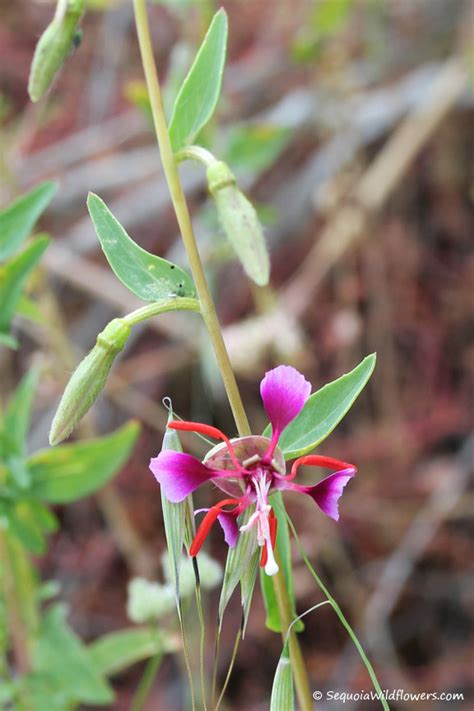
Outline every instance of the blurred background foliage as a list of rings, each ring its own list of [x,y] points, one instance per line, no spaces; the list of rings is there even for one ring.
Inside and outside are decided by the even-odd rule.
[[[289,503],[304,545],[364,641],[376,664],[382,687],[424,691],[463,691],[466,700],[448,708],[472,708],[472,514],[473,281],[472,220],[472,77],[463,62],[472,56],[473,4],[468,0],[285,0],[276,2],[232,0],[223,3],[229,15],[229,53],[219,110],[201,137],[231,167],[259,210],[273,262],[270,288],[251,286],[222,235],[200,168],[185,165],[182,172],[204,260],[253,426],[264,428],[257,387],[264,369],[282,361],[302,368],[315,388],[349,370],[368,352],[378,351],[378,366],[364,396],[320,451],[357,463],[360,474],[345,496],[339,525],[315,516],[311,504]],[[26,248],[45,243],[38,267],[22,281],[23,295],[7,313],[2,299],[0,366],[3,405],[32,366],[42,370],[34,397],[25,457],[45,446],[51,418],[70,373],[108,320],[137,306],[109,271],[84,206],[89,189],[100,194],[137,243],[182,265],[185,261],[154,141],[129,1],[89,0],[82,26],[85,35],[45,100],[33,106],[27,98],[28,73],[36,41],[55,8],[48,1],[0,0],[0,195],[3,206],[47,180],[58,181],[58,192],[34,229],[51,237],[35,236]],[[133,415],[144,424],[134,455],[111,487],[67,506],[55,504],[49,548],[37,561],[42,578],[59,581],[61,601],[70,604],[69,624],[87,642],[126,626],[126,584],[132,575],[158,578],[164,541],[158,491],[147,462],[158,451],[167,414],[160,399],[169,394],[179,415],[213,423],[231,433],[233,425],[207,342],[195,317],[180,315],[138,326],[113,371],[106,392],[82,428],[82,435],[109,434]],[[217,4],[210,1],[172,0],[151,6],[153,40],[170,107]],[[364,670],[330,609],[323,608],[307,618],[301,638],[314,689],[369,689]],[[228,709],[263,709],[281,648],[279,638],[264,628],[262,604],[257,597],[229,690]],[[175,659],[165,658],[147,709],[178,708],[182,682]],[[295,550],[295,588],[300,612],[316,602],[314,586]],[[141,670],[139,664],[115,677],[116,709],[127,709]],[[241,611],[235,602],[221,652],[228,658]],[[64,638],[64,612],[57,604],[46,622]],[[217,533],[210,549],[222,561],[225,552]],[[447,707],[428,702],[416,708],[443,709]],[[3,280],[10,262],[0,265]]]

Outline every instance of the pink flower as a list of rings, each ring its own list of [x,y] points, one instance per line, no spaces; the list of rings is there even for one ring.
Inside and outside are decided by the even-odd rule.
[[[190,549],[191,556],[196,556],[213,524],[218,520],[223,528],[226,541],[230,547],[235,546],[240,531],[245,533],[256,526],[258,545],[262,547],[261,564],[267,574],[272,575],[279,571],[274,555],[277,521],[269,501],[269,495],[276,490],[291,490],[309,495],[323,512],[335,520],[339,518],[338,501],[346,484],[356,473],[356,466],[329,457],[313,455],[302,456],[294,461],[290,473],[286,475],[286,467],[283,455],[278,446],[279,437],[288,424],[299,414],[311,392],[311,386],[297,370],[290,366],[280,366],[267,372],[261,383],[260,391],[265,409],[272,426],[272,439],[261,436],[243,437],[231,440],[218,429],[204,424],[178,421],[169,422],[169,428],[198,432],[223,441],[207,454],[203,462],[188,454],[165,450],[150,461],[150,468],[162,488],[163,493],[171,502],[180,502],[205,482],[211,481],[229,496],[209,509],[200,510],[206,512]],[[336,470],[313,486],[300,485],[293,482],[300,465],[311,465]],[[255,510],[245,525],[238,527],[237,517],[251,505],[255,505]]]

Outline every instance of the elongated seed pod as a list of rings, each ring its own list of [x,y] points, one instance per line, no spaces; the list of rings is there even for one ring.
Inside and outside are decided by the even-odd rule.
[[[85,0],[69,0],[64,13],[57,13],[40,38],[36,47],[31,67],[28,86],[28,92],[32,101],[36,102],[42,98],[51,85],[56,75],[66,60],[70,52],[74,47],[77,34],[77,27],[84,10]]]
[[[235,177],[225,163],[216,161],[207,168],[207,177],[209,190],[215,202],[220,222],[228,239],[248,276],[257,284],[262,286],[268,283],[270,271],[270,262],[262,228],[255,209],[246,197],[237,186]]]
[[[71,377],[64,392],[50,430],[49,441],[52,446],[58,444],[69,436],[76,425],[88,411],[102,392],[115,357],[124,348],[131,331],[130,326],[122,319],[117,318],[111,321],[98,336],[95,346],[81,362]]]

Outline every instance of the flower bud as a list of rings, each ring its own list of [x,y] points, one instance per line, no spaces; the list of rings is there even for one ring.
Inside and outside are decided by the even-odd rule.
[[[92,406],[104,388],[110,369],[117,354],[124,348],[131,331],[130,326],[122,319],[117,318],[111,321],[98,336],[94,347],[79,365],[71,377],[64,392],[52,424],[49,438],[50,444],[54,446],[67,438],[77,424]]]
[[[131,621],[139,624],[153,621],[169,613],[174,607],[174,590],[172,585],[162,585],[158,583],[149,581],[143,578],[136,577],[129,582],[128,587],[127,614]]]
[[[257,284],[261,286],[268,284],[270,269],[270,263],[262,228],[255,210],[253,206],[237,186],[235,177],[225,163],[216,161],[208,166],[207,173],[208,186],[215,203],[221,224],[247,275]]]
[[[76,44],[77,38],[77,25],[83,13],[85,0],[69,0],[64,14],[55,16],[38,41],[35,51],[31,67],[28,86],[28,92],[31,99],[34,103],[42,98],[50,86],[69,54]]]

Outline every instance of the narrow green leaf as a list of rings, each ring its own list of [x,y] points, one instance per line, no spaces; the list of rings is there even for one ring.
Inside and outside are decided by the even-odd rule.
[[[239,536],[235,547],[229,550],[227,557],[219,603],[219,616],[221,626],[225,610],[236,587],[240,582],[245,571],[251,566],[252,560],[257,548],[256,530],[253,526],[249,531],[244,534]],[[244,525],[248,520],[250,516],[250,509],[247,509],[238,520],[239,526]],[[250,605],[247,599],[246,606]]]
[[[32,478],[31,491],[32,495],[42,500],[52,503],[66,503],[83,497],[99,489],[118,472],[128,458],[139,433],[139,426],[137,422],[131,421],[110,435],[83,442],[61,445],[53,449],[47,449],[37,452],[27,461]]]
[[[250,612],[257,575],[260,557],[260,549],[257,549],[253,555],[248,566],[243,572],[240,583],[241,585],[241,597],[243,614],[242,635],[242,639],[245,635],[246,629]]]
[[[195,289],[192,279],[189,274],[177,266],[166,260],[151,254],[142,248],[132,240],[102,200],[97,195],[90,193],[87,202],[89,212],[102,248],[112,269],[121,282],[134,294],[145,301],[158,301],[175,296],[195,296]]]
[[[8,528],[9,532],[16,537],[21,544],[28,550],[36,554],[41,554],[45,552],[46,546],[44,535],[42,530],[28,502],[20,500],[16,502],[7,512]]]
[[[28,297],[22,294],[16,308],[16,313],[21,316],[31,321],[38,323],[45,323],[45,317],[36,303]]]
[[[188,505],[188,499],[178,503],[174,503],[168,500],[161,489],[161,497],[164,526],[171,571],[175,588],[175,594],[177,610],[179,615],[181,615],[179,579],[186,528],[186,516]],[[178,452],[183,452],[177,431],[167,428],[164,435],[163,441],[162,450],[170,450]],[[172,410],[170,410],[168,422],[174,419]]]
[[[6,347],[16,350],[20,347],[17,339],[10,334],[0,332],[0,345],[4,345]]]
[[[270,711],[294,711],[295,707],[294,699],[293,680],[288,647],[288,643],[286,643],[283,649],[278,663],[273,682],[271,696],[270,707]]]
[[[17,305],[21,297],[23,287],[29,275],[38,262],[49,243],[49,239],[45,237],[39,237],[30,244],[19,254],[6,263],[0,266],[0,302],[1,306],[0,315],[0,331],[7,334],[9,326]]]
[[[376,361],[375,352],[363,359],[359,365],[350,372],[325,386],[311,396],[298,416],[289,424],[280,437],[279,446],[283,452],[286,459],[292,459],[306,454],[323,441],[334,429],[349,410],[369,379],[374,369]]]
[[[107,704],[112,702],[114,698],[113,691],[94,664],[85,647],[66,622],[66,606],[57,604],[48,609],[41,622],[41,626],[38,637],[33,649],[33,667],[36,672],[45,673],[53,677],[67,693],[70,700],[91,704]]]
[[[29,236],[35,223],[51,201],[57,190],[57,183],[48,180],[16,200],[0,212],[0,260],[3,261],[17,250],[25,239]]]
[[[282,566],[285,578],[292,618],[296,618],[296,603],[294,593],[293,579],[291,557],[291,550],[288,525],[286,516],[286,512],[281,492],[277,492],[271,496],[270,501],[276,517],[278,521],[277,530],[276,546]],[[266,626],[271,630],[275,632],[282,632],[282,627],[272,577],[267,575],[261,569],[260,579],[263,599],[266,611]],[[301,631],[303,628],[303,623],[299,621],[294,624],[295,631]]]
[[[136,663],[153,656],[159,652],[172,649],[172,645],[161,632],[153,631],[148,627],[126,629],[106,634],[88,646],[88,654],[94,666],[100,674],[109,676],[115,674]]]
[[[176,98],[169,126],[169,132],[173,150],[177,151],[193,142],[200,130],[204,127],[211,117],[215,109],[220,94],[226,53],[228,26],[227,16],[222,7],[215,15],[191,68]]]
[[[25,450],[25,441],[29,427],[31,410],[33,399],[36,389],[38,378],[38,370],[32,367],[25,375],[16,389],[10,400],[4,416],[4,428],[8,436],[9,449],[12,454],[22,455]]]

